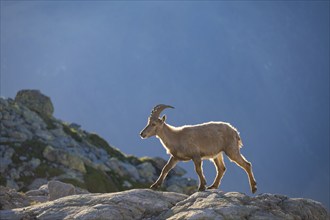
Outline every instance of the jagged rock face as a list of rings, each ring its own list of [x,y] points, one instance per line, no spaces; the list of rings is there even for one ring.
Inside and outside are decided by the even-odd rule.
[[[91,220],[102,219],[126,220],[133,219],[149,219],[153,220],[168,219],[271,219],[297,219],[324,220],[329,219],[329,214],[325,208],[319,203],[308,199],[293,199],[282,195],[262,194],[255,197],[250,197],[240,193],[225,193],[217,190],[213,190],[202,192],[198,192],[188,197],[187,195],[167,192],[161,192],[143,189],[136,189],[123,192],[103,194],[88,194],[65,197],[54,201],[19,209],[7,210],[0,211],[0,215],[1,219],[38,219],[42,220],[49,219],[87,219]]]
[[[38,113],[49,117],[53,115],[54,109],[53,105],[49,97],[44,95],[38,90],[22,90],[17,93],[17,94],[15,98],[15,101],[28,107],[29,109]]]
[[[9,210],[1,211],[0,214],[1,219],[32,219],[35,217],[38,219],[114,219],[144,219],[156,216],[169,209],[178,202],[188,197],[186,195],[167,192],[158,192],[150,190],[140,189],[138,190],[132,190],[118,193],[104,194],[93,194],[79,195],[62,198],[57,200],[39,205],[28,207],[24,209]]]
[[[5,186],[21,191],[35,190],[51,180],[58,180],[87,190],[91,192],[114,192],[128,189],[149,187],[157,178],[161,170],[160,164],[165,163],[162,158],[137,158],[133,156],[127,156],[115,148],[111,146],[102,138],[96,134],[82,130],[80,126],[74,123],[66,123],[51,116],[54,110],[50,98],[35,90],[24,90],[17,93],[15,100],[0,98],[0,185]],[[185,170],[177,168],[178,172],[172,172],[164,183],[163,189],[178,192],[192,194],[196,189],[197,181],[181,177]],[[180,180],[180,187],[174,186],[174,181],[170,181],[172,178]]]
[[[203,192],[198,192],[177,204],[168,211],[164,213],[159,217],[162,219],[230,219],[299,219],[328,219],[329,216],[327,210],[318,202],[309,199],[291,198],[282,195],[266,194],[261,194],[254,197],[250,197],[244,194],[236,192],[230,192],[226,193],[216,190],[210,190]]]
[[[0,185],[0,209],[11,209],[29,206],[31,204],[32,200],[26,195],[25,194],[16,192],[14,189],[9,189],[11,188],[5,187]],[[2,219],[1,217],[1,213],[0,215],[0,219]]]

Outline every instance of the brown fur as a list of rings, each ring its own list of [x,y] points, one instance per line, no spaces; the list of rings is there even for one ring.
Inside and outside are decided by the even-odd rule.
[[[206,181],[202,169],[202,159],[211,159],[213,162],[217,170],[217,175],[212,185],[207,188],[211,189],[218,188],[222,177],[226,169],[223,160],[222,152],[224,152],[230,159],[245,170],[248,175],[251,189],[253,193],[257,191],[256,182],[253,175],[251,163],[246,160],[243,155],[240,154],[240,149],[243,145],[237,129],[232,126],[228,123],[222,122],[211,122],[195,125],[188,125],[180,127],[174,127],[165,123],[166,117],[164,116],[161,118],[156,118],[150,117],[147,126],[142,130],[140,134],[142,138],[148,138],[152,136],[158,137],[164,147],[171,156],[168,162],[164,167],[159,178],[150,188],[157,188],[162,184],[169,171],[175,166],[178,161],[186,161],[193,160],[195,168],[200,180],[199,190],[205,190]]]

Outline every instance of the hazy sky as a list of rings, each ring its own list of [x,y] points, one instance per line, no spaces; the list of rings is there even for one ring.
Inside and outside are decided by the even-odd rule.
[[[55,107],[55,117],[70,122],[81,124],[83,129],[100,134],[114,146],[126,153],[141,156],[160,156],[167,159],[166,152],[156,138],[141,140],[138,134],[145,125],[152,107],[160,102],[177,107],[165,111],[169,124],[177,126],[212,121],[228,121],[240,130],[244,145],[242,152],[252,163],[260,194],[266,192],[284,194],[293,197],[308,197],[322,202],[329,208],[329,1],[179,1],[19,1],[1,1],[1,96],[14,98],[19,89],[38,89],[51,98]],[[244,171],[226,159],[227,171],[220,186],[220,190],[249,193],[248,179]],[[213,180],[216,171],[210,161],[204,161],[204,172],[210,185]],[[193,162],[179,164],[189,171],[188,176],[198,179],[193,170]]]

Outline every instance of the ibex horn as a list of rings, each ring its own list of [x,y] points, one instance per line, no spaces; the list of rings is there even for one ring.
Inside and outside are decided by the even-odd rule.
[[[168,105],[160,104],[156,106],[155,106],[152,111],[150,117],[153,118],[157,118],[159,117],[161,112],[165,109],[168,108],[173,108],[174,110],[174,107]]]

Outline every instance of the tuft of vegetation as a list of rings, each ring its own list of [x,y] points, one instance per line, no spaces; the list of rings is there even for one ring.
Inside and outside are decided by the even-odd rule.
[[[15,151],[14,155],[12,157],[13,162],[17,164],[21,163],[21,161],[19,158],[20,156],[24,156],[28,158],[29,160],[33,158],[37,158],[42,159],[43,157],[43,155],[42,154],[47,145],[44,143],[36,139],[31,139],[29,140],[23,141],[21,145],[12,145],[12,146]]]
[[[5,186],[6,186],[6,178],[1,175],[0,176],[0,185]]]
[[[127,161],[132,164],[136,166],[142,163],[142,161],[138,158],[133,155],[127,155],[126,158]]]
[[[91,133],[93,134],[88,134],[87,137],[88,142],[97,147],[104,149],[110,156],[118,158],[118,159],[123,161],[126,160],[126,156],[119,150],[112,147],[102,138],[96,134]]]
[[[48,178],[56,176],[59,176],[65,173],[64,172],[64,171],[58,168],[53,167],[48,164],[42,163],[35,169],[35,173],[36,177],[41,178],[39,177]]]
[[[28,186],[32,183],[35,178],[34,176],[21,176],[18,180],[18,182],[23,182],[23,186],[20,190],[24,192],[28,191],[29,189],[26,187]]]
[[[74,139],[78,142],[82,142],[83,140],[81,136],[77,130],[73,128],[72,128],[68,125],[64,123],[62,124],[63,128],[63,131]]]
[[[21,175],[18,181],[23,182],[24,187],[20,190],[25,191],[29,190],[28,189],[27,186],[28,186],[37,178],[45,178],[49,180],[50,179],[53,177],[58,176],[64,174],[64,171],[58,168],[53,167],[49,164],[43,164],[45,163],[41,164],[34,170],[33,175],[29,175],[25,176],[26,175]]]
[[[84,175],[84,179],[86,187],[86,188],[89,192],[96,193],[116,192],[119,191],[118,185],[116,185],[112,178],[106,173],[102,171],[86,165],[86,169],[87,173]]]

